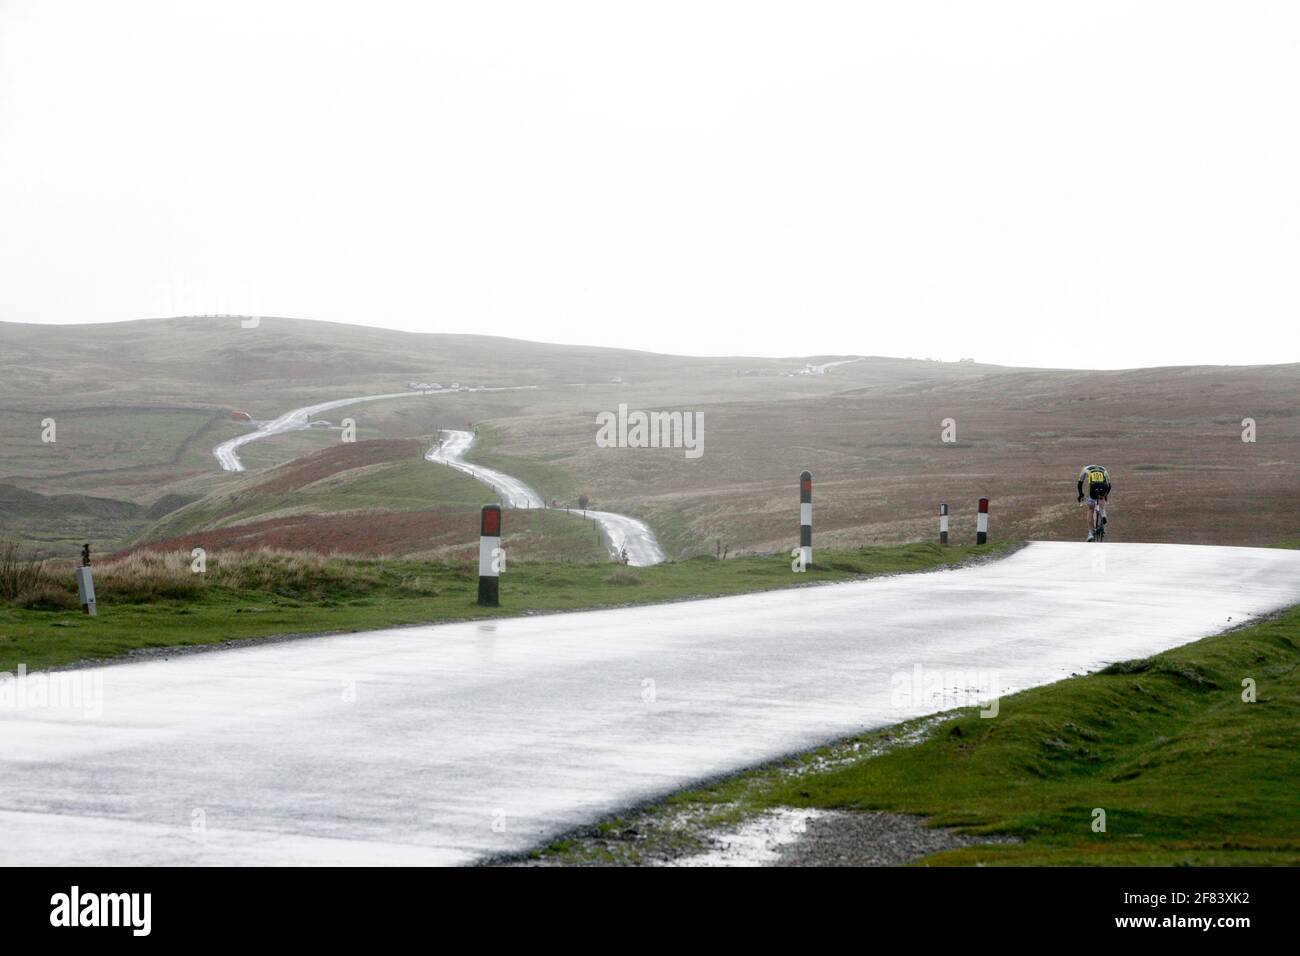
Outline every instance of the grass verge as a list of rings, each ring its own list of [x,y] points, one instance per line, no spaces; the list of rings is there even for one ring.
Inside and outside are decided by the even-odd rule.
[[[1011,545],[942,548],[929,543],[817,553],[817,563],[806,574],[794,575],[785,556],[747,557],[721,561],[708,557],[636,569],[608,563],[510,563],[502,579],[502,608],[478,608],[476,563],[403,560],[367,560],[273,551],[209,553],[205,573],[192,573],[189,552],[141,553],[95,567],[99,617],[89,618],[77,608],[71,565],[48,566],[43,585],[0,609],[0,671],[11,671],[21,662],[30,670],[118,656],[139,649],[189,646],[268,636],[366,630],[398,625],[584,609],[718,596],[957,565],[977,556],[1004,553]]]
[[[953,827],[966,834],[1015,836],[1021,842],[965,847],[933,855],[920,862],[933,865],[1300,865],[1300,820],[1295,796],[1300,764],[1294,729],[1300,722],[1300,606],[1272,619],[1158,654],[1003,698],[998,717],[986,720],[970,709],[873,732],[690,791],[557,842],[533,855],[553,863],[637,863],[669,858],[704,848],[707,831],[777,806],[885,811],[926,816],[931,825]],[[1105,831],[1094,830],[1097,809],[1105,810]],[[1246,680],[1254,682],[1256,701],[1244,701]]]

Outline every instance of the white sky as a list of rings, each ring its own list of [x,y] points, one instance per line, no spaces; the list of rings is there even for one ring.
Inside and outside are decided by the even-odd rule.
[[[60,323],[233,312],[318,318],[423,331],[465,331],[696,354],[870,353],[1081,367],[1300,361],[1300,3],[668,3],[514,3],[0,2],[0,320]]]

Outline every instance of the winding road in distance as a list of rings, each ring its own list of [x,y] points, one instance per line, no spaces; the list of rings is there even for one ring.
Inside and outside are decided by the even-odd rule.
[[[255,430],[222,443],[212,450],[224,471],[241,472],[246,470],[238,454],[238,449],[249,443],[283,433],[308,429],[314,417],[324,412],[356,404],[381,400],[454,393],[458,391],[474,392],[535,389],[539,386],[481,386],[472,388],[408,391],[341,399],[293,409],[272,420],[258,423]],[[446,430],[447,439],[430,450],[425,457],[429,461],[450,466],[478,480],[499,494],[504,505],[511,508],[538,509],[546,507],[545,500],[535,491],[518,479],[495,470],[465,462],[464,457],[474,442],[473,433],[461,430]],[[620,558],[625,551],[631,566],[648,566],[665,561],[665,556],[653,533],[645,523],[627,516],[603,511],[586,511],[585,516],[594,520],[603,530],[611,557]]]
[[[545,509],[545,501],[539,494],[520,480],[493,469],[467,463],[463,458],[473,444],[474,436],[471,432],[462,430],[444,430],[443,434],[448,437],[425,454],[426,460],[447,465],[468,475],[489,487],[499,495],[503,505],[510,508],[527,509]]]
[[[212,450],[223,470],[230,472],[241,472],[246,470],[238,455],[238,449],[246,444],[282,433],[308,429],[313,416],[326,411],[358,403],[414,396],[418,394],[436,394],[436,392],[416,393],[407,391],[402,392],[342,399],[294,409],[272,420],[258,423],[256,430],[219,444]]]
[[[487,485],[499,494],[504,505],[513,508],[545,508],[545,501],[538,493],[520,480],[493,469],[464,462],[464,456],[474,444],[474,434],[461,430],[446,430],[447,439],[426,453],[426,460],[452,467]],[[589,510],[585,512],[572,512],[592,519],[602,528],[611,556],[618,558],[626,551],[629,566],[648,566],[665,561],[665,556],[653,533],[645,523],[627,516],[609,512]]]
[[[241,472],[246,470],[237,453],[239,448],[248,443],[288,432],[309,429],[313,416],[331,410],[356,404],[388,399],[419,397],[460,392],[522,390],[537,389],[536,385],[526,386],[482,386],[459,388],[442,388],[354,397],[326,402],[291,410],[272,420],[257,423],[256,430],[219,444],[212,450],[223,470],[230,472]]]

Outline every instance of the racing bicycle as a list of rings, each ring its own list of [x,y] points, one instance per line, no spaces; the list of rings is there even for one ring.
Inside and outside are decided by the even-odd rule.
[[[1107,521],[1107,517],[1104,512],[1105,499],[1085,499],[1084,503],[1092,509],[1092,524],[1093,536],[1091,540],[1095,542],[1101,542],[1104,538]]]

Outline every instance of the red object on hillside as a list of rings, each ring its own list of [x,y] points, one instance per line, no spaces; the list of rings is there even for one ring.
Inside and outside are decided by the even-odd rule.
[[[584,494],[579,497],[578,502],[580,510],[586,511],[589,503],[589,499],[587,495]]]
[[[252,421],[251,415],[241,410],[233,410],[230,415],[231,419],[235,421],[246,422]]]

